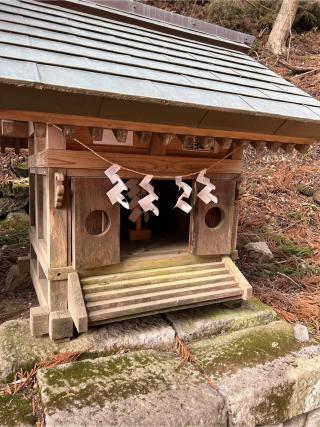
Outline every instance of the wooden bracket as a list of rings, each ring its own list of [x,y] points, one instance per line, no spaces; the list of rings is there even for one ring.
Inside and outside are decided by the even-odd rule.
[[[102,141],[103,137],[103,133],[104,129],[101,127],[89,127],[89,130],[93,141]]]
[[[168,145],[173,142],[174,138],[175,140],[176,135],[172,134],[162,134],[162,137],[164,145]]]
[[[73,137],[75,133],[75,129],[74,126],[70,125],[62,125],[62,129],[63,133],[66,138],[69,137]]]
[[[63,198],[65,189],[64,184],[64,174],[59,172],[57,172],[54,174],[54,178],[55,182],[54,186],[55,198],[54,196],[55,204],[55,208],[61,208],[62,206]]]
[[[118,142],[125,143],[127,140],[128,131],[123,129],[112,129],[112,131],[115,137]]]
[[[220,138],[219,137],[218,142],[220,146],[221,150],[227,150],[231,148],[233,141],[231,138]]]
[[[306,144],[297,144],[295,148],[296,148],[296,150],[302,154],[303,154],[307,153],[310,147],[310,145]]]
[[[268,149],[273,152],[278,152],[279,148],[280,148],[281,144],[277,142],[268,142],[267,145]]]
[[[286,152],[286,153],[291,154],[293,153],[295,148],[295,144],[282,144],[281,148]]]
[[[254,147],[257,153],[260,154],[263,152],[266,147],[267,143],[264,141],[257,141],[252,144]]]
[[[151,141],[152,136],[152,132],[141,132],[137,131],[135,133],[138,138],[139,143],[143,144],[147,144],[149,145]]]

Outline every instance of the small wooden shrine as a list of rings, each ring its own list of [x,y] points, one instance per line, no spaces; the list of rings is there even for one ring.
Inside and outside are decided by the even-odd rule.
[[[241,180],[243,150],[250,144],[259,154],[266,148],[275,152],[304,153],[320,134],[320,103],[248,56],[248,47],[241,43],[163,23],[82,1],[66,1],[63,6],[29,0],[0,0],[0,97],[1,147],[29,147],[30,191],[30,271],[40,306],[31,308],[30,319],[32,335],[39,336],[49,334],[53,340],[70,338],[75,331],[84,332],[92,325],[202,305],[250,298],[252,291],[250,285],[235,265],[239,184]]]

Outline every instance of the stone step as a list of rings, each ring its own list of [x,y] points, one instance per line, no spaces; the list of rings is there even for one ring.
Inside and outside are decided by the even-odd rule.
[[[32,366],[39,360],[52,357],[58,352],[77,351],[89,353],[91,357],[98,353],[103,352],[109,354],[124,348],[128,350],[147,348],[167,349],[173,348],[176,334],[186,342],[197,339],[216,336],[251,327],[267,324],[274,321],[277,317],[274,311],[256,299],[252,298],[248,301],[244,302],[238,307],[227,307],[223,304],[217,304],[206,307],[187,309],[182,311],[167,313],[166,317],[170,318],[169,322],[162,316],[150,316],[92,327],[86,334],[81,334],[69,342],[57,344],[46,337],[38,339],[31,336],[29,323],[28,319],[20,320],[11,320],[0,325],[0,384],[17,371],[26,366]]]
[[[192,366],[188,365],[178,368],[180,361],[175,353],[155,351],[139,351],[111,357],[103,357],[93,360],[80,361],[52,369],[39,369],[37,376],[48,427],[101,426],[125,426],[129,427],[154,426],[206,426],[225,427],[227,420],[225,405],[221,396],[212,388],[208,384]]]
[[[249,427],[279,425],[285,427],[292,427],[290,419],[303,419],[317,422],[316,411],[307,417],[305,413],[316,410],[320,405],[319,382],[320,345],[305,346],[295,340],[292,326],[283,321],[275,321],[268,324],[246,329],[191,343],[187,347],[202,370],[191,364],[182,364],[177,353],[154,351],[137,351],[75,362],[50,369],[40,369],[37,374],[47,427],[82,425],[81,426],[109,425],[126,427],[186,425],[225,427]],[[305,423],[309,427],[317,427],[315,425]],[[201,375],[204,369],[207,377]],[[208,376],[212,380],[209,386]]]

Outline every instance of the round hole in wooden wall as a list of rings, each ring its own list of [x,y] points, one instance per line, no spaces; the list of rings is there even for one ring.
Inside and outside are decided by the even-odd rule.
[[[110,219],[106,212],[105,212],[101,210],[95,210],[90,213],[87,217],[85,221],[85,227],[87,232],[92,235],[99,235],[104,233],[109,230],[110,224]]]
[[[223,214],[222,213],[221,209],[217,207],[211,207],[207,212],[205,216],[205,221],[206,225],[210,228],[216,228],[221,223]]]

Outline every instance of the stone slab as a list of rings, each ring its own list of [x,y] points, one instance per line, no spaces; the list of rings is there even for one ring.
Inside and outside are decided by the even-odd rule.
[[[320,427],[320,408],[318,409],[317,409],[308,413],[305,425],[303,426],[306,427]]]
[[[188,345],[189,350],[194,357],[200,362],[206,371],[214,380],[218,380],[221,376],[231,374],[242,368],[253,366],[267,362],[286,355],[301,348],[301,344],[295,339],[292,326],[284,321],[275,321],[267,325],[263,325],[245,329],[228,334],[193,342]]]
[[[0,393],[0,427],[28,427],[34,426],[36,422],[36,418],[32,412],[32,405],[30,400],[25,399],[22,394],[10,395],[4,395]]]
[[[68,342],[58,344],[53,342],[47,337],[35,338],[31,336],[29,324],[28,320],[14,320],[3,323],[0,327],[0,383],[5,382],[18,370],[22,367],[29,370],[37,361],[52,357],[59,352],[72,351],[89,353],[90,357],[102,354],[109,354],[121,350],[150,349],[158,349],[165,350],[173,348],[175,337],[175,333],[172,327],[160,316],[153,316],[144,318],[110,324],[99,327],[92,328],[85,334],[80,335],[76,338]]]
[[[50,369],[39,369],[37,376],[44,407],[47,427],[95,426],[99,425],[108,426],[209,426],[222,427],[227,425],[227,417],[222,397],[204,379],[191,365],[186,365],[178,369],[181,360],[173,353],[150,350],[148,351],[139,351],[91,360],[80,361]]]
[[[252,427],[265,424],[276,424],[313,410],[320,406],[320,346],[313,346],[295,353],[252,368],[242,369],[234,374],[219,381],[218,388],[225,398],[229,414],[229,427]]]
[[[250,300],[242,302],[240,307],[227,308],[222,305],[215,305],[185,310],[166,314],[166,317],[172,325],[180,339],[187,341],[194,340],[205,337],[210,337],[215,335],[234,331],[254,326],[266,324],[277,319],[276,313],[269,307],[262,303],[257,298],[251,298]]]
[[[213,379],[219,392],[224,396],[228,411],[229,427],[250,427],[280,424],[299,415],[320,407],[320,346],[299,343],[294,337],[292,326],[283,321],[277,321],[269,324],[235,332],[227,335],[192,343],[188,346],[190,351],[202,365],[205,370]]]

